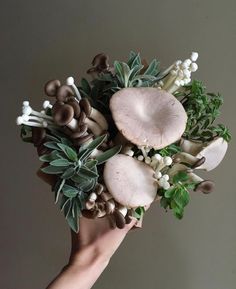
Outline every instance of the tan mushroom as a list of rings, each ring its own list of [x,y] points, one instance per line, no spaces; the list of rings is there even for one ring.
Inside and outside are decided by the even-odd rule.
[[[205,161],[202,165],[197,168],[199,169],[203,169],[207,171],[210,171],[217,167],[223,159],[226,153],[228,146],[228,142],[226,141],[221,137],[218,137],[214,139],[214,140],[207,144],[207,146],[202,149],[196,156],[198,158],[200,158],[205,157]]]
[[[187,115],[181,103],[172,95],[163,90],[159,90],[155,88],[125,88],[115,93],[110,100],[110,107],[115,124],[119,130],[128,140],[137,145],[142,145],[149,146],[160,149],[180,139],[185,130]]]
[[[118,154],[107,161],[105,165],[104,172],[104,181],[106,186],[108,190],[115,200],[120,204],[129,208],[148,205],[153,202],[156,196],[158,185],[153,176],[154,172],[152,168],[146,164],[138,161],[131,157],[120,154]]]

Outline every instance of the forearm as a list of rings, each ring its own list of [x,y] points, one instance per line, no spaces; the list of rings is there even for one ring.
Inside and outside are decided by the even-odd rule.
[[[70,262],[56,278],[46,289],[90,289],[94,284],[109,263],[108,259],[99,253],[95,252],[93,248],[90,248],[85,251],[81,251],[74,256],[72,256]]]

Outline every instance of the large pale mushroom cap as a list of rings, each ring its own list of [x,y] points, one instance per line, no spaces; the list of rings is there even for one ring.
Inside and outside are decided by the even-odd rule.
[[[120,131],[128,140],[137,145],[145,145],[154,147],[159,149],[164,147],[179,140],[183,133],[184,133],[187,119],[186,113],[181,103],[171,94],[163,90],[159,90],[156,88],[124,88],[113,95],[110,101],[110,107],[115,124]]]
[[[107,161],[105,165],[104,172],[104,181],[106,186],[108,190],[116,201],[122,205],[132,208],[140,206],[145,206],[151,204],[154,200],[156,196],[158,186],[157,183],[153,177],[154,172],[150,166],[131,157],[122,154],[118,154]]]

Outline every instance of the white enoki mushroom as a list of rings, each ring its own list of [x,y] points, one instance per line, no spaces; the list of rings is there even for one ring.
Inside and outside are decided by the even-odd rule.
[[[46,115],[45,111],[38,112],[34,110],[30,107],[29,101],[23,101],[22,111],[22,115],[18,117],[17,116],[16,123],[18,125],[22,125],[22,124],[34,127],[41,127],[45,128],[49,126],[54,126],[53,118],[50,116]]]
[[[52,117],[45,114],[46,113],[38,112],[36,111],[31,108],[28,101],[24,101],[23,103],[22,112],[23,114],[28,115],[33,115],[46,120],[50,120],[53,121],[53,118]]]
[[[81,95],[78,89],[74,83],[74,78],[72,77],[68,77],[66,80],[66,84],[72,87],[73,90],[75,94],[77,99],[80,100],[81,100]]]
[[[46,99],[43,103],[43,108],[45,109],[49,108],[50,109],[54,106],[47,100]]]
[[[162,83],[158,83],[159,86],[163,89],[170,93],[174,93],[175,92],[181,87],[191,82],[191,73],[196,71],[198,69],[198,65],[194,62],[198,59],[198,53],[196,52],[192,52],[190,59],[187,59],[182,62],[183,61],[178,60],[171,66],[166,70],[168,74],[162,81]]]

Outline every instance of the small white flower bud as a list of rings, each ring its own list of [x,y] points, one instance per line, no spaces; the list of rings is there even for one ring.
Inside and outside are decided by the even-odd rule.
[[[132,150],[128,150],[125,154],[132,157],[134,155],[134,151]]]
[[[24,117],[21,116],[17,117],[16,122],[17,125],[19,125],[23,124],[23,118]]]
[[[23,106],[29,106],[29,101],[23,101]]]

